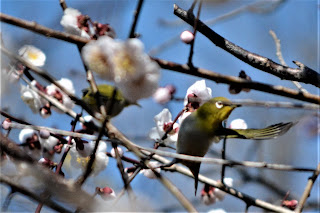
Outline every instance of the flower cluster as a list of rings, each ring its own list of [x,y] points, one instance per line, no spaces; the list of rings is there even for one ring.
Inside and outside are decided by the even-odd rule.
[[[28,85],[27,86],[21,85],[20,93],[21,95],[21,99],[29,106],[33,113],[39,113],[40,111],[41,116],[45,118],[49,116],[51,113],[51,106],[48,102],[48,101],[41,97],[38,93],[38,92]],[[44,88],[40,85],[34,80],[31,83],[32,86],[40,89],[46,94],[56,99],[67,108],[72,109],[74,106],[74,104],[70,97],[63,92],[57,87],[53,84],[51,84]],[[63,78],[60,80],[56,82],[72,94],[76,94],[74,89],[73,84],[69,79]],[[64,113],[55,107],[52,108],[59,113]]]
[[[152,95],[158,87],[158,82],[160,75],[159,67],[158,64],[151,60],[144,52],[143,43],[137,39],[130,39],[126,41],[121,41],[115,40],[107,36],[102,36],[98,38],[98,40],[89,42],[82,50],[83,59],[88,68],[99,75],[102,78],[114,82],[115,86],[119,88],[127,100],[134,102],[142,98],[146,98]]]
[[[142,174],[148,178],[151,179],[156,179],[157,177],[154,172],[150,169],[142,169],[140,172],[140,174]],[[160,164],[159,162],[154,161],[150,161],[148,166],[152,168],[154,168],[155,171],[159,173],[161,172],[161,168],[159,168]]]
[[[38,131],[31,129],[23,129],[20,131],[19,138],[20,144],[28,154],[38,159],[42,157],[49,159],[51,159],[53,154],[54,147],[58,144],[59,140],[52,136],[47,137],[43,137]]]
[[[81,14],[81,12],[73,8],[68,8],[64,10],[64,14],[61,19],[60,23],[64,28],[64,30],[68,33],[80,36],[88,39],[95,38],[98,36],[107,35],[113,38],[115,37],[115,33],[113,29],[107,24],[103,24],[96,22],[92,22],[90,18],[88,16]]]
[[[204,80],[199,80],[201,81],[196,81],[193,85],[188,88],[187,92],[185,97],[184,104],[187,110],[179,117],[179,123],[173,123],[172,118],[170,111],[166,108],[161,112],[154,117],[154,120],[156,124],[156,127],[153,127],[149,133],[149,138],[158,141],[162,138],[169,128],[173,125],[172,130],[169,131],[166,138],[163,141],[165,145],[174,144],[177,142],[179,127],[183,120],[200,106],[212,97],[210,88],[206,87],[206,84]]]
[[[201,201],[206,205],[214,204],[217,200],[220,201],[221,201],[225,198],[223,197],[227,194],[225,192],[219,189],[209,185],[205,185],[201,192]],[[231,178],[224,178],[224,184],[229,187],[232,187],[233,185],[233,179]]]
[[[166,107],[165,109],[154,117],[154,120],[156,124],[156,127],[153,127],[149,133],[149,138],[154,140],[156,141],[160,141],[162,137],[163,137],[165,133],[171,126],[173,124],[172,130],[168,132],[167,136],[163,141],[165,145],[168,145],[176,143],[178,135],[179,125],[178,123],[173,123],[172,120],[172,116],[170,112]]]
[[[85,170],[90,159],[90,156],[93,151],[96,142],[94,141],[86,141],[76,138],[72,140],[73,144],[69,152],[71,157],[70,164],[71,164],[73,168]],[[107,167],[109,161],[109,157],[106,155],[107,145],[105,141],[100,141],[96,152],[95,159],[93,166],[93,171],[92,173],[95,177],[97,175]]]

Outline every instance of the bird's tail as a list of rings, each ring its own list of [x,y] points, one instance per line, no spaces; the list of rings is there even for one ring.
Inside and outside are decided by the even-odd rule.
[[[227,138],[231,138],[250,139],[261,140],[275,138],[278,136],[282,135],[288,131],[292,126],[296,124],[297,123],[290,122],[288,123],[280,123],[272,125],[262,129],[225,129],[225,130],[224,134],[227,135]]]
[[[195,183],[194,182],[195,192],[195,196],[196,196],[198,185],[198,177],[201,163],[195,162],[189,162],[187,163],[186,164],[186,165],[190,170],[192,173],[194,177]]]

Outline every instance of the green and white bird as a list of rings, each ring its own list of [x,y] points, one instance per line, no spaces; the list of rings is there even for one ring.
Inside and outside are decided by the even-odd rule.
[[[129,101],[123,96],[121,91],[120,90],[116,90],[116,92],[112,109],[109,113],[110,116],[113,117],[117,116],[124,108],[130,105],[136,105],[140,106],[136,103],[133,103]],[[100,101],[108,110],[108,108],[111,103],[112,98],[115,88],[114,86],[105,84],[102,84],[97,86],[100,96]],[[97,103],[97,100],[94,94],[91,89],[92,88],[87,88],[82,90],[83,94],[82,100],[90,107],[93,112],[100,112],[100,110]]]
[[[187,117],[185,118],[180,127],[178,135],[177,148],[176,152],[179,154],[183,154],[202,157],[206,154],[213,142],[217,143],[226,136],[228,138],[252,139],[257,140],[261,140],[274,138],[285,133],[294,125],[292,122],[275,124],[262,129],[231,129],[223,127],[222,122],[227,119],[232,111],[239,106],[230,104],[227,102],[231,103],[227,98],[221,97],[216,97],[205,103]],[[175,162],[180,162],[189,168],[193,175],[195,180],[195,192],[196,194],[198,183],[198,176],[201,163],[175,159]]]

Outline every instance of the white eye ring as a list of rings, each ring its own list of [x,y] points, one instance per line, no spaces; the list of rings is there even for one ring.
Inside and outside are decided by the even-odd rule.
[[[221,101],[217,101],[215,104],[218,109],[222,108],[223,107],[223,103]]]

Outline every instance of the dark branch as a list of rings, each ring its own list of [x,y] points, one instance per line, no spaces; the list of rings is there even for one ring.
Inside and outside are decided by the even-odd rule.
[[[305,93],[300,92],[302,91],[295,90],[281,86],[276,86],[268,84],[261,83],[253,81],[249,81],[241,78],[221,74],[208,70],[200,68],[196,68],[190,69],[189,66],[175,63],[174,62],[166,61],[161,59],[153,58],[160,66],[161,68],[179,72],[196,76],[212,80],[217,83],[232,84],[239,87],[248,88],[269,93],[291,98],[308,102],[318,104],[320,104],[320,97],[316,95]]]
[[[129,38],[134,38],[136,37],[135,32],[135,30],[138,20],[141,10],[144,0],[139,0],[137,7],[137,8],[134,12],[134,21],[133,21],[129,36]]]
[[[228,52],[251,66],[271,74],[275,75],[281,79],[297,81],[302,82],[307,84],[311,84],[317,87],[320,87],[320,74],[315,71],[304,65],[302,66],[298,65],[300,68],[292,68],[281,65],[275,62],[270,59],[248,51],[233,43],[224,38],[215,32],[202,22],[198,19],[197,30],[205,36],[210,40],[217,46]],[[189,13],[176,5],[174,5],[174,14],[189,24],[189,25],[194,26],[196,21],[194,15]]]

